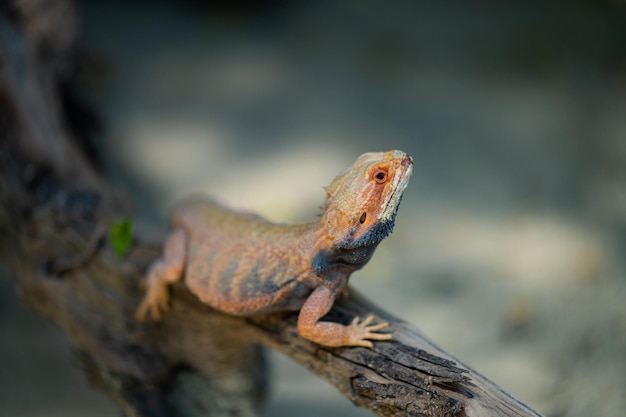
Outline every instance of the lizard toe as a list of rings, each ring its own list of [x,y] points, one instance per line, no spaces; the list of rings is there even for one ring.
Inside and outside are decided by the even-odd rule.
[[[363,327],[364,327],[368,326],[371,322],[373,322],[375,318],[374,315],[370,314],[362,321],[360,325]]]
[[[389,324],[388,322],[384,322],[378,324],[369,326],[367,327],[368,331],[373,332],[380,330],[389,326]]]
[[[153,320],[158,321],[162,320],[161,319],[161,312],[159,307],[155,304],[154,304],[150,306],[150,315],[151,315]]]
[[[138,308],[135,313],[135,318],[136,320],[141,322],[145,321],[147,310],[147,306],[142,302]]]
[[[357,346],[373,349],[373,343],[367,340],[361,340],[357,342],[352,346]]]
[[[391,334],[381,333],[370,333],[367,335],[367,339],[380,341],[389,340],[393,339],[393,336]]]

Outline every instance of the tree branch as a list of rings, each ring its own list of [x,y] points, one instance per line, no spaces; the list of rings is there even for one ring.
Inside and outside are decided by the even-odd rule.
[[[354,402],[382,416],[539,416],[481,375],[437,347],[413,327],[383,311],[356,294],[338,300],[330,314],[330,320],[342,322],[374,312],[391,323],[393,342],[375,342],[375,348],[325,348],[307,341],[297,334],[295,312],[244,319],[221,314],[202,304],[180,284],[173,287],[172,311],[159,323],[138,324],[132,317],[142,295],[140,285],[142,273],[160,251],[138,237],[126,259],[120,260],[107,242],[106,232],[115,221],[131,216],[127,202],[97,173],[66,126],[70,118],[59,97],[60,69],[71,62],[74,28],[70,27],[68,36],[43,36],[46,27],[63,27],[44,19],[65,19],[73,14],[70,2],[51,2],[66,11],[48,16],[33,12],[41,1],[22,1],[18,8],[20,19],[8,19],[5,10],[0,18],[0,129],[3,139],[0,145],[1,236],[0,256],[11,264],[18,292],[25,303],[60,326],[80,352],[84,365],[94,384],[104,389],[128,416],[219,415],[254,416],[265,395],[265,364],[259,342],[282,352],[326,380]]]

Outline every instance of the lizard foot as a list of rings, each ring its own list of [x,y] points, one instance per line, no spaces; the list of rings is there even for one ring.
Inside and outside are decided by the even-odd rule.
[[[135,317],[139,321],[144,321],[149,314],[153,319],[157,321],[161,319],[161,312],[167,312],[169,309],[169,294],[165,286],[157,286],[153,285],[148,287],[148,290],[136,312]]]
[[[369,340],[376,340],[380,341],[385,340],[389,340],[393,338],[392,334],[378,333],[378,331],[390,325],[387,322],[371,325],[375,318],[373,315],[369,315],[361,322],[359,317],[355,317],[347,328],[348,343],[345,345],[354,346],[360,346],[369,348],[373,348],[373,343]]]

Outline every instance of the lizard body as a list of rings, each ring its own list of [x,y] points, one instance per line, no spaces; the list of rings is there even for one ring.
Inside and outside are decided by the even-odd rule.
[[[252,214],[235,212],[209,200],[188,201],[176,206],[171,215],[173,230],[166,240],[162,258],[153,263],[147,274],[147,293],[137,312],[137,318],[142,321],[149,313],[157,320],[168,307],[167,285],[185,277],[186,286],[203,302],[226,313],[243,316],[299,309],[298,330],[302,336],[319,344],[329,346],[372,346],[371,340],[388,340],[392,335],[378,332],[388,323],[372,324],[373,316],[362,320],[355,318],[349,326],[320,320],[330,309],[335,299],[346,287],[350,274],[368,262],[378,244],[392,231],[398,206],[412,171],[412,158],[400,150],[362,154],[350,168],[338,175],[326,189],[327,197],[323,213],[318,221],[299,225],[281,225],[272,223]]]

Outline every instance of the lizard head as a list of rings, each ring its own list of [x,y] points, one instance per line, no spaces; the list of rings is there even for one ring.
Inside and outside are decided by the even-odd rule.
[[[412,172],[413,162],[411,157],[402,151],[392,150],[385,152],[366,153],[362,155],[346,170],[339,174],[326,189],[327,197],[322,218],[322,226],[325,230],[327,243],[330,239],[332,251],[338,254],[338,260],[350,264],[365,264],[378,244],[392,232],[397,211],[403,194]]]

